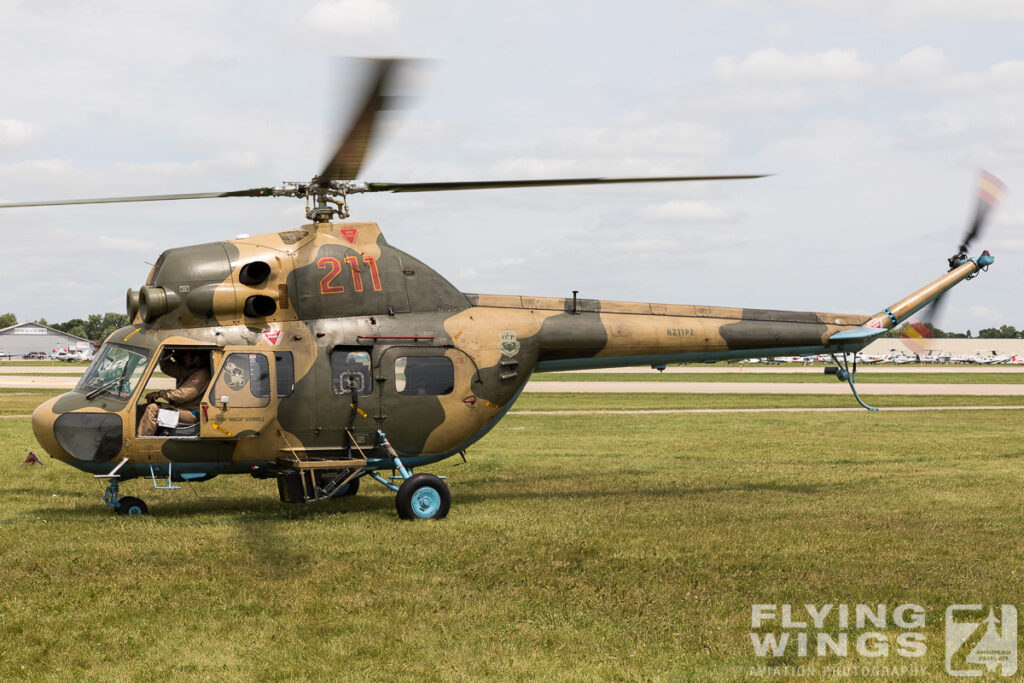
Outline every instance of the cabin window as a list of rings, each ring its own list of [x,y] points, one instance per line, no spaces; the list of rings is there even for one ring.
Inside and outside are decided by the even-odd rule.
[[[229,407],[253,408],[267,406],[270,400],[270,377],[268,358],[261,354],[231,353],[226,359],[210,394],[210,402],[223,404],[226,397]]]
[[[454,369],[452,361],[444,356],[409,356],[397,358],[395,362],[395,372],[396,390],[403,395],[443,395],[450,394],[454,388]]]
[[[292,352],[283,351],[275,352],[275,366],[277,381],[277,397],[288,397],[293,393],[294,385],[294,362]]]
[[[370,353],[368,351],[358,350],[335,349],[331,352],[332,386],[335,393],[341,395],[349,395],[354,387],[359,395],[370,395],[373,390]]]

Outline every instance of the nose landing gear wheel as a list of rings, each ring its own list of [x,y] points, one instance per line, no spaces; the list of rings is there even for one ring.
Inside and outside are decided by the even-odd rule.
[[[120,499],[118,507],[116,509],[117,514],[127,516],[139,516],[148,514],[148,509],[145,503],[139,498],[129,496]]]
[[[403,482],[397,493],[396,500],[396,506],[400,518],[408,520],[415,519],[442,519],[447,515],[450,507],[450,492],[444,481],[437,476],[425,473],[417,473]]]

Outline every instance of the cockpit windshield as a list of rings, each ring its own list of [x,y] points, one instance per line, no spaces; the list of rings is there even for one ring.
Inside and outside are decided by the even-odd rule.
[[[150,360],[150,353],[144,349],[107,344],[101,350],[89,367],[76,387],[75,391],[94,397],[104,394],[120,399],[126,400],[131,397]]]

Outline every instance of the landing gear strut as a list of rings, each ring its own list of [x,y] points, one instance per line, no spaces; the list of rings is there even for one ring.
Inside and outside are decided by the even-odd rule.
[[[117,478],[111,478],[103,498],[105,504],[114,509],[117,514],[127,516],[139,516],[148,514],[148,508],[142,500],[136,497],[127,496],[123,498],[119,498],[119,483]]]
[[[404,464],[382,430],[377,431],[382,446],[391,457],[400,475],[391,479],[402,479],[402,484],[398,486],[374,472],[369,473],[371,477],[397,493],[396,498],[396,507],[400,518],[405,520],[422,519],[443,519],[449,512],[451,499],[449,489],[441,477],[426,473],[413,474]]]

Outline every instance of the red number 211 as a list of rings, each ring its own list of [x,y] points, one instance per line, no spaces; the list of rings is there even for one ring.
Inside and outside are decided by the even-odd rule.
[[[343,270],[340,261],[333,257],[321,257],[317,262],[318,269],[324,269],[328,271],[320,281],[320,294],[344,293],[344,285],[334,282]],[[360,265],[359,258],[355,256],[349,256],[344,259],[348,265],[351,273],[354,292],[358,293],[363,292],[363,280]],[[382,286],[375,257],[364,256],[361,260],[366,263],[369,269],[372,289],[378,292],[382,290]]]

